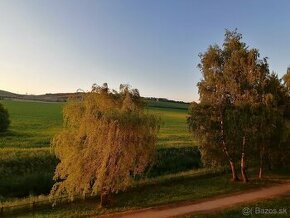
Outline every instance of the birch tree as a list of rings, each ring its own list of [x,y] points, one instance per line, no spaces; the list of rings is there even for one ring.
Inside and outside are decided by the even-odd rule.
[[[258,49],[249,49],[247,45],[242,40],[242,35],[235,30],[231,31],[226,30],[223,47],[216,45],[211,45],[206,52],[200,54],[200,62],[199,67],[203,76],[202,80],[198,83],[198,87],[200,96],[200,105],[209,105],[217,111],[215,119],[219,122],[220,137],[218,141],[219,149],[223,151],[228,162],[232,173],[232,179],[235,181],[239,180],[236,170],[236,162],[238,158],[240,159],[241,172],[243,181],[247,182],[246,169],[247,147],[250,146],[249,142],[248,131],[251,127],[249,122],[243,122],[235,123],[230,120],[228,116],[242,116],[238,113],[243,113],[245,120],[249,121],[250,117],[247,117],[245,112],[240,109],[258,104],[263,92],[266,78],[269,74],[267,58],[260,59]],[[233,138],[231,132],[235,131],[240,134]],[[205,113],[205,116],[213,116],[208,114]],[[239,154],[239,157],[235,155]],[[213,131],[209,129],[208,131]]]

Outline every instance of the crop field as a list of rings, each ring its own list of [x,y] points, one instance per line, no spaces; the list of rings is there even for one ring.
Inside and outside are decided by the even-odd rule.
[[[0,177],[0,199],[4,200],[13,197],[24,197],[29,195],[46,194],[48,193],[53,183],[52,178],[57,161],[50,148],[50,141],[53,137],[62,127],[62,113],[63,103],[52,103],[21,101],[5,100],[0,101],[8,110],[10,115],[11,125],[9,131],[1,135],[0,140]],[[159,135],[157,161],[149,173],[149,177],[165,174],[174,173],[200,167],[200,160],[198,151],[195,146],[187,129],[186,119],[187,111],[185,104],[178,104],[170,102],[155,102],[159,104],[150,103],[147,111],[160,115],[162,120],[162,123]]]
[[[63,104],[57,103],[49,103],[29,102],[13,101],[11,100],[1,101],[8,110],[10,115],[11,125],[9,133],[4,135],[4,137],[1,137],[0,148],[12,148],[16,149],[33,148],[40,148],[49,147],[50,140],[53,135],[61,128],[62,124],[62,108]]]
[[[5,100],[0,102],[8,109],[10,115],[11,123],[10,131],[1,137],[0,146],[2,149],[13,148],[21,149],[26,148],[42,148],[49,147],[50,141],[55,133],[62,128],[62,111],[63,103],[49,103],[22,101]],[[186,119],[187,111],[186,105],[168,102],[156,102],[155,106],[153,102],[149,104],[148,111],[157,114],[161,116],[162,122],[159,137],[158,147],[179,147],[192,146],[193,144],[191,137],[187,129]]]

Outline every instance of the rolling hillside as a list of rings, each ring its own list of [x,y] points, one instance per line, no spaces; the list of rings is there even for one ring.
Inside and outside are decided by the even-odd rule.
[[[70,97],[76,95],[80,95],[83,93],[49,93],[41,95],[29,95],[17,94],[10,92],[2,90],[0,90],[0,99],[9,99],[30,100],[34,101],[55,102],[64,102]],[[189,105],[190,104],[185,102],[179,101],[170,100],[163,98],[148,97],[144,98],[146,103],[148,103],[148,106],[152,107],[165,108],[171,108],[182,109],[187,110]]]

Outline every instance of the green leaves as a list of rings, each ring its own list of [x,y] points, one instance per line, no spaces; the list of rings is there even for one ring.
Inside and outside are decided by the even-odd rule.
[[[159,127],[160,119],[152,114],[145,113],[139,92],[135,89],[130,89],[128,85],[124,85],[120,87],[120,92],[110,90],[106,84],[101,87],[94,85],[92,91],[83,95],[82,98],[71,99],[64,108],[65,126],[66,128],[54,138],[52,145],[56,154],[60,160],[55,172],[55,180],[60,182],[55,184],[51,192],[52,195],[68,195],[72,197],[76,195],[82,195],[107,194],[120,191],[126,189],[131,183],[135,175],[140,175],[145,171],[155,158],[157,134]]]
[[[256,158],[267,154],[263,150],[272,151],[267,153],[270,160],[272,154],[282,153],[280,147],[287,131],[285,118],[286,120],[289,115],[290,102],[288,81],[290,77],[289,68],[284,78],[284,85],[275,73],[270,74],[268,65],[267,58],[259,59],[260,55],[257,49],[248,47],[242,40],[242,35],[235,30],[233,31],[226,30],[224,42],[222,46],[214,45],[210,46],[204,53],[200,54],[200,62],[199,67],[203,76],[198,85],[200,97],[200,104],[193,103],[189,112],[190,116],[189,122],[189,126],[195,137],[199,140],[199,144],[202,155],[203,161],[212,164],[222,163],[222,159],[226,156],[229,161],[239,159],[245,152],[257,162]],[[222,151],[226,154],[224,157]]]

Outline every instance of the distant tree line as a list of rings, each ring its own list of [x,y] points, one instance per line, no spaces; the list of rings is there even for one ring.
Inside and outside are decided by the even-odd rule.
[[[258,167],[258,177],[262,178],[264,168],[282,167],[289,164],[289,150],[290,138],[288,126],[290,123],[290,69],[281,81],[275,73],[270,73],[268,65],[267,58],[260,59],[260,55],[257,49],[250,49],[242,40],[242,35],[235,30],[231,31],[226,30],[223,46],[211,45],[205,53],[200,54],[200,62],[199,67],[201,71],[203,78],[198,84],[200,99],[199,103],[192,103],[189,111],[190,115],[188,121],[191,130],[198,142],[204,164],[211,167],[222,166],[226,164],[230,166],[233,181],[240,180],[236,169],[240,168],[241,173],[241,177],[244,182],[248,182],[247,167]],[[237,167],[239,162],[240,167]]]
[[[144,97],[145,100],[159,101],[164,102],[171,102],[175,103],[190,104],[188,102],[173,100],[171,100],[166,98],[162,98],[150,97]]]

